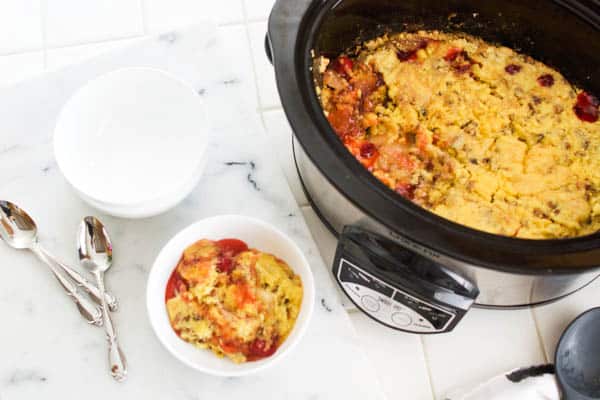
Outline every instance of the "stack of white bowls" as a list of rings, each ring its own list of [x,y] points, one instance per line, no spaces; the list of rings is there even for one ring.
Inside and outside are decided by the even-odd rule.
[[[83,200],[104,213],[124,218],[141,218],[156,215],[173,207],[186,197],[197,184],[203,170],[209,138],[209,131],[202,102],[197,93],[187,84],[163,71],[147,68],[128,68],[113,71],[94,79],[81,88],[65,105],[59,116],[54,135],[54,150],[58,165],[64,176]]]

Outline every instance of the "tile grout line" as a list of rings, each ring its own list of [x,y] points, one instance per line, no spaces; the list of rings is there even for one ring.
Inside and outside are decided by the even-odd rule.
[[[232,21],[222,21],[217,23],[217,26],[220,27],[230,27],[241,26],[245,25],[245,20],[234,20]]]
[[[48,57],[47,52],[48,54],[47,43],[47,22],[46,24],[47,16],[47,0],[40,0],[40,26],[42,37],[42,45],[43,63],[44,71],[46,71],[48,67],[48,63],[47,61]]]
[[[246,23],[250,24],[253,23],[257,23],[266,21],[269,19],[266,17],[257,17],[253,18],[248,18],[246,21]]]
[[[254,79],[255,96],[260,110],[261,103],[258,84],[258,80],[257,67],[254,58],[254,54],[251,41],[250,34],[249,25],[247,21],[247,14],[246,5],[244,1],[240,0],[244,21],[244,26],[248,48],[250,53],[251,61],[251,65]],[[261,112],[259,112],[263,124],[263,128],[267,129]]]
[[[253,19],[248,19],[246,5],[244,1],[241,1],[243,15],[244,17],[244,26],[251,59],[251,66],[254,78],[254,84],[257,103],[258,105],[257,112],[260,118],[266,138],[268,141],[268,133],[264,113],[267,111],[275,111],[282,110],[281,106],[263,107],[261,106],[261,102],[258,84],[258,79],[257,68],[254,56],[254,53],[250,36],[249,24],[254,23],[262,22],[266,20],[265,18]],[[278,166],[286,181],[288,188],[293,194],[291,186],[281,162],[277,162]],[[293,196],[296,204],[302,213],[301,207],[311,207],[307,204],[302,204]],[[312,237],[312,232],[305,221],[307,220],[303,217]],[[227,24],[221,24],[218,26],[232,26]]]
[[[433,380],[433,375],[430,366],[429,358],[428,354],[426,350],[426,347],[424,335],[419,335],[419,337],[421,345],[421,349],[427,373],[427,377],[431,394],[431,400],[436,400],[435,391]]]
[[[263,129],[263,134],[265,135],[265,139],[268,140],[267,125],[264,116],[263,107],[261,107],[260,93],[259,92],[257,68],[254,57],[254,53],[250,36],[249,23],[253,23],[252,21],[248,21],[247,14],[246,5],[244,1],[241,1],[243,15],[244,17],[244,28],[246,33],[246,37],[251,60],[251,66],[254,79],[255,94],[258,106],[257,110]],[[293,194],[291,187],[281,162],[277,162],[280,171],[283,175],[289,190]],[[301,207],[302,206],[293,195],[295,203],[302,213]],[[308,227],[304,216],[302,216],[312,237],[312,233]],[[224,27],[229,25],[220,25]]]
[[[95,39],[87,41],[77,42],[68,44],[52,46],[48,47],[46,44],[46,48],[49,50],[57,50],[71,48],[88,45],[101,44],[123,40],[134,39],[139,38],[143,38],[147,35],[141,34],[130,34],[132,35],[120,36],[113,37],[102,39]]]
[[[283,111],[283,110],[282,106],[278,105],[279,106],[271,106],[259,107],[259,111],[264,112],[270,112],[279,111]]]
[[[147,11],[146,2],[145,0],[144,0],[139,0],[140,12],[142,27],[143,35],[147,35],[148,33]]]
[[[29,48],[19,50],[4,52],[0,53],[0,57],[8,57],[15,56],[32,53],[39,52],[43,52],[44,50],[44,46],[43,44],[40,46],[36,46]]]
[[[129,36],[112,38],[108,39],[102,39],[87,41],[79,43],[62,45],[52,46],[48,46],[46,42],[40,47],[35,47],[30,49],[4,53],[0,53],[0,58],[7,57],[17,56],[27,54],[39,52],[45,52],[49,50],[58,50],[72,48],[89,45],[101,44],[139,38],[141,39],[146,37],[146,35],[131,35]]]
[[[533,318],[539,345],[540,345],[543,357],[544,357],[544,361],[545,363],[549,363],[550,356],[547,352],[547,347],[541,333],[540,325],[536,314],[535,311],[534,307],[530,307],[530,311],[532,318]]]
[[[267,18],[260,17],[252,18],[247,18],[246,15],[245,4],[242,4],[244,16],[244,20],[237,20],[222,22],[218,23],[218,26],[225,26],[223,27],[231,26],[244,25],[254,23],[262,22],[266,20]]]
[[[42,34],[42,38],[43,42],[41,46],[35,46],[30,48],[5,52],[0,52],[0,57],[7,57],[38,52],[44,52],[44,59],[46,55],[46,51],[51,50],[69,48],[88,45],[97,44],[122,40],[140,38],[155,34],[147,31],[147,23],[144,17],[144,33],[140,34],[133,34],[122,36],[118,36],[102,39],[95,39],[84,41],[58,45],[50,46],[47,43],[45,18],[42,18],[41,24],[43,29]],[[245,26],[245,21],[230,21],[216,24],[219,27],[228,27]],[[275,106],[269,106],[262,108],[258,108],[264,111],[271,111],[281,107]],[[249,19],[247,23],[256,23],[264,21],[264,19],[255,18],[257,19]],[[45,10],[46,0],[40,0],[43,6],[42,11],[45,15]]]
[[[255,95],[257,102],[258,107],[257,111],[259,115],[265,134],[267,129],[264,117],[262,110],[260,97],[258,83],[258,79],[257,68],[254,57],[254,52],[252,46],[250,35],[248,17],[245,1],[240,0],[244,21],[243,23],[246,35],[247,42],[251,60],[251,66],[253,74],[254,80]],[[230,26],[228,25],[220,25],[223,26]]]

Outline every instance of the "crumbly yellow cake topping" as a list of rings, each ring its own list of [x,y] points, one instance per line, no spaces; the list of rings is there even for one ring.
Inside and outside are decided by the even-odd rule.
[[[167,285],[165,297],[167,311],[171,325],[180,338],[200,348],[210,349],[219,356],[226,356],[236,363],[258,360],[272,355],[292,331],[301,307],[303,292],[301,280],[284,261],[271,254],[248,248],[244,242],[234,239],[225,239],[219,241],[201,240],[188,247],[184,252]]]
[[[539,62],[505,47],[492,45],[474,37],[436,32],[418,32],[384,36],[365,43],[351,55],[342,55],[334,60],[322,59],[323,79],[319,91],[325,113],[335,131],[358,160],[386,185],[423,207],[447,219],[490,233],[523,238],[563,238],[590,234],[600,229],[600,133],[597,98],[573,86],[557,71]]]

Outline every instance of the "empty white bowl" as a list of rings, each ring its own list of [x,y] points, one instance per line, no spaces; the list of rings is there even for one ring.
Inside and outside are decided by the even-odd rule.
[[[149,275],[146,294],[147,308],[151,324],[157,336],[166,349],[182,362],[195,369],[215,376],[241,376],[257,372],[273,365],[291,351],[305,333],[310,318],[313,312],[315,292],[313,276],[309,265],[300,249],[290,238],[269,224],[253,218],[236,215],[225,215],[208,218],[197,222],[180,232],[165,245],[155,261]],[[275,255],[285,261],[302,280],[304,294],[300,311],[294,327],[289,336],[272,356],[258,361],[236,364],[228,359],[218,357],[208,350],[199,349],[179,338],[170,325],[165,303],[165,292],[168,279],[175,268],[185,248],[200,239],[220,240],[226,238],[235,238],[245,241],[249,246]]]
[[[166,72],[149,68],[126,68],[113,71],[94,79],[78,90],[65,105],[58,118],[54,134],[54,150],[57,163],[64,176],[84,201],[106,213],[122,217],[146,217],[163,212],[175,205],[191,192],[201,176],[209,134],[202,100],[190,86]]]

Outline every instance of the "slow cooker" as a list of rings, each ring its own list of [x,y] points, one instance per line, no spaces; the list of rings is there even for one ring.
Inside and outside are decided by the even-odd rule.
[[[339,239],[332,270],[337,283],[359,309],[377,321],[391,328],[416,333],[440,333],[452,330],[472,306],[507,309],[544,304],[562,298],[587,285],[599,275],[600,257],[600,233],[571,239],[529,240],[498,236],[471,229],[439,217],[405,199],[382,184],[348,152],[331,128],[322,111],[315,89],[318,71],[313,68],[314,59],[320,55],[334,56],[351,46],[389,31],[411,31],[422,29],[465,32],[516,49],[560,70],[567,79],[592,93],[600,93],[600,2],[596,0],[579,1],[563,0],[500,1],[454,0],[277,0],[271,13],[265,45],[273,65],[282,105],[294,133],[294,154],[299,175],[309,200],[323,221]]]

